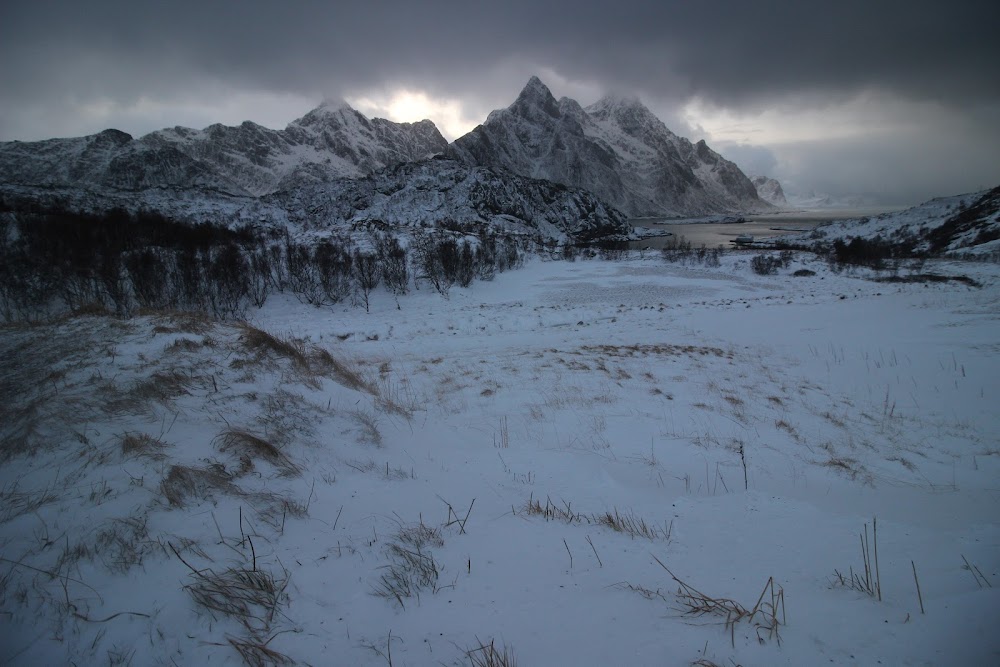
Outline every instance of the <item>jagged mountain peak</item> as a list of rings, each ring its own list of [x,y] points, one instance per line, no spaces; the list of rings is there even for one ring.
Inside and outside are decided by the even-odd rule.
[[[448,153],[466,163],[502,167],[519,174],[587,189],[632,216],[677,216],[743,212],[770,207],[757,196],[755,188],[736,166],[708,148],[704,142],[696,146],[671,132],[636,96],[608,95],[586,109],[565,96],[558,103],[538,77],[532,77],[511,106],[492,112],[485,123],[452,143]]]
[[[548,88],[541,81],[537,76],[532,76],[515,101],[507,110],[520,115],[528,117],[534,116],[539,109],[549,116],[556,117],[560,116],[559,104]]]

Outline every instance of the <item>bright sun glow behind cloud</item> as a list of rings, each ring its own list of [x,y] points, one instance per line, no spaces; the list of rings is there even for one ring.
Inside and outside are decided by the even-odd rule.
[[[463,135],[475,127],[477,123],[464,117],[461,102],[453,100],[432,98],[420,91],[398,90],[387,94],[371,94],[360,97],[348,97],[347,102],[363,114],[370,117],[382,117],[398,122],[414,122],[426,119],[431,119],[446,138],[452,140]]]

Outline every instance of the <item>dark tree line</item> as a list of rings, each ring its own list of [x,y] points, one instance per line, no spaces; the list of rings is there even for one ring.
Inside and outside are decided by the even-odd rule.
[[[445,296],[453,284],[468,286],[474,279],[490,280],[496,273],[520,266],[524,258],[513,239],[487,234],[471,241],[449,232],[423,232],[407,247],[389,233],[372,234],[363,248],[349,238],[332,236],[309,244],[280,233],[179,223],[154,213],[113,210],[103,216],[52,209],[0,213],[0,318],[6,321],[26,320],[62,312],[97,307],[126,317],[145,310],[182,310],[207,312],[218,318],[242,318],[251,307],[261,307],[273,292],[289,292],[305,303],[322,306],[346,302],[369,309],[371,293],[380,288],[401,296],[424,282]]]

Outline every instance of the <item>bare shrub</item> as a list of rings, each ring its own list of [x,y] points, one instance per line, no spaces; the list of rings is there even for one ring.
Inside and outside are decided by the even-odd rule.
[[[377,288],[381,281],[383,272],[379,259],[375,254],[365,253],[355,251],[353,261],[354,275],[366,312],[370,312],[370,293]]]

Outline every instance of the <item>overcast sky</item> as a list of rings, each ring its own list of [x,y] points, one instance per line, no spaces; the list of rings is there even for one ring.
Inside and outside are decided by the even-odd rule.
[[[278,129],[328,98],[345,99],[364,113],[406,121],[430,117],[450,140],[483,121],[490,110],[509,105],[532,74],[537,74],[558,97],[565,95],[587,105],[608,91],[637,95],[674,131],[693,140],[704,139],[747,171],[776,176],[792,191],[818,190],[834,194],[875,193],[887,201],[906,203],[1000,185],[1000,2],[851,0],[727,2],[672,0],[446,2],[213,0],[157,2],[6,0],[0,5],[0,141],[84,135],[113,126],[137,136],[161,127],[236,124],[247,119]]]

